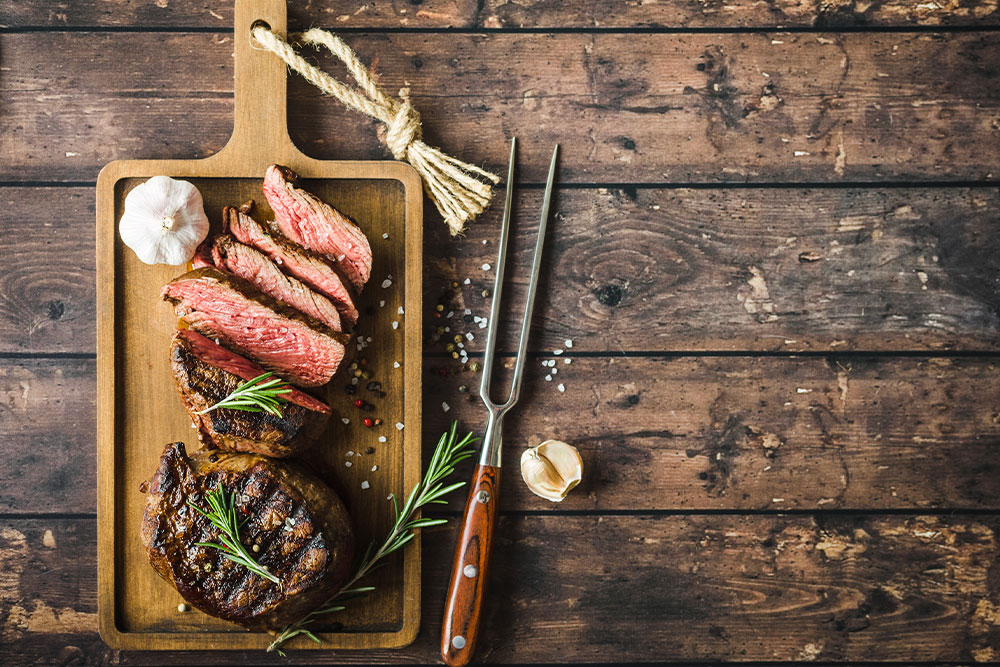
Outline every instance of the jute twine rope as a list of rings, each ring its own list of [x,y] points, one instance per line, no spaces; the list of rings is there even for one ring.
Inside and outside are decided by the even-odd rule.
[[[500,180],[497,175],[456,159],[425,143],[422,139],[420,115],[409,102],[409,88],[399,90],[399,99],[388,96],[353,50],[338,37],[315,27],[297,36],[298,41],[318,48],[322,45],[343,62],[360,88],[349,87],[305,60],[291,45],[264,26],[257,25],[251,33],[261,46],[279,56],[289,67],[325,93],[336,98],[348,107],[385,123],[386,131],[383,140],[395,158],[409,162],[421,176],[425,190],[436,206],[453,235],[461,234],[466,222],[473,220],[489,205],[493,195],[493,187],[480,178],[496,185]]]

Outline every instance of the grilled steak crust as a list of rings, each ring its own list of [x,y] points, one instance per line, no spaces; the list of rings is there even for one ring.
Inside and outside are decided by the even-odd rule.
[[[216,236],[212,245],[212,257],[214,265],[221,270],[244,279],[253,284],[262,292],[289,305],[318,320],[335,331],[343,331],[340,314],[332,302],[295,278],[283,274],[276,264],[257,249],[239,242],[229,234]]]
[[[330,299],[336,307],[346,328],[350,328],[357,322],[359,315],[354,298],[353,288],[348,280],[342,276],[336,266],[321,255],[304,250],[273,229],[258,222],[248,214],[254,205],[252,201],[246,203],[238,210],[227,206],[223,212],[223,226],[239,241],[255,248],[266,255],[282,268],[285,273],[296,278]]]
[[[151,564],[189,603],[206,613],[257,631],[277,629],[302,617],[330,597],[349,573],[354,550],[354,534],[346,509],[335,493],[318,479],[293,464],[253,455],[201,450],[188,457],[183,443],[168,443],[148,487],[146,505],[140,533]],[[189,501],[207,511],[206,493],[220,485],[227,492],[237,494],[237,512],[245,520],[239,536],[257,562],[281,580],[281,587],[224,557],[218,549],[195,545],[199,542],[219,543],[219,531],[204,517],[186,505]]]
[[[348,336],[331,330],[320,322],[260,292],[245,280],[224,273],[213,267],[206,267],[187,272],[163,287],[163,298],[173,304],[176,314],[197,331],[222,341],[229,348],[253,359],[286,380],[304,386],[318,386],[326,383],[332,378],[344,356]]]
[[[361,289],[370,277],[372,265],[372,253],[369,241],[359,226],[352,220],[314,195],[292,184],[298,177],[291,169],[278,165],[272,165],[267,170],[263,184],[263,191],[268,202],[275,214],[275,222],[284,235],[305,248],[322,254],[337,261],[355,287]]]
[[[325,429],[331,409],[320,401],[296,389],[284,395],[289,400],[281,406],[281,417],[266,413],[219,408],[205,414],[198,413],[217,403],[246,381],[262,374],[265,369],[232,353],[194,331],[183,329],[176,332],[171,345],[171,369],[180,396],[203,441],[227,451],[246,452],[279,458],[289,457],[307,448]]]

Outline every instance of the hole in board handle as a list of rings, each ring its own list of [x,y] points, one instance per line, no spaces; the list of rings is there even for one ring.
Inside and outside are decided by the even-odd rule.
[[[261,27],[269,31],[272,29],[269,23],[261,19],[257,19],[250,25],[249,38],[251,48],[255,50],[264,50],[258,41],[254,38],[253,33],[257,27]]]

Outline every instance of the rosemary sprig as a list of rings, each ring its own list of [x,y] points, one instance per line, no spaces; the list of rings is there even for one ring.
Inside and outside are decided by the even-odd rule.
[[[219,408],[226,408],[251,412],[259,412],[263,411],[278,417],[282,415],[280,405],[289,400],[283,395],[292,392],[291,388],[280,379],[268,379],[273,376],[273,372],[266,372],[238,386],[234,391],[217,403],[197,413],[204,414]]]
[[[281,586],[280,580],[263,566],[257,563],[240,540],[239,532],[245,522],[239,519],[236,512],[235,494],[226,492],[220,484],[205,495],[210,508],[207,512],[189,500],[187,504],[211,522],[220,532],[219,538],[222,543],[200,542],[195,546],[215,548],[222,552],[224,557]]]
[[[475,454],[470,446],[476,439],[469,433],[459,440],[457,436],[457,422],[452,422],[450,429],[440,437],[423,478],[412,490],[401,509],[393,496],[394,524],[380,546],[371,543],[351,574],[338,591],[322,605],[298,621],[283,628],[268,648],[268,652],[276,651],[283,656],[281,648],[286,642],[299,635],[303,635],[319,644],[321,640],[307,627],[319,617],[345,609],[344,602],[362,596],[375,589],[371,586],[355,586],[359,581],[380,565],[383,558],[400,549],[414,539],[416,529],[445,524],[447,519],[420,518],[416,516],[421,508],[430,504],[447,504],[444,496],[464,486],[465,482],[445,484],[443,480],[454,472],[455,466]]]

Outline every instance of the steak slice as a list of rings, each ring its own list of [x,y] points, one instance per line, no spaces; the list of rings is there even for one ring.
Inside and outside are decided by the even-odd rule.
[[[266,371],[262,367],[227,350],[208,338],[190,329],[176,331],[171,344],[171,367],[177,389],[192,421],[198,429],[200,438],[220,449],[283,458],[296,454],[309,446],[324,431],[331,409],[323,402],[289,385],[290,392],[283,395],[288,401],[281,404],[281,416],[220,407],[205,414],[198,414],[221,401],[246,381],[257,377]]]
[[[221,270],[244,279],[253,284],[262,292],[318,320],[335,331],[343,331],[340,314],[332,302],[297,279],[283,274],[276,264],[257,249],[239,242],[230,235],[225,234],[215,237],[212,246],[212,257],[214,265]]]
[[[298,279],[329,298],[336,306],[346,328],[350,328],[357,322],[359,315],[351,288],[335,267],[322,256],[302,249],[278,233],[256,221],[248,214],[253,201],[245,203],[239,210],[227,206],[223,212],[223,226],[240,242],[252,246],[266,255],[282,268],[284,272]]]
[[[262,366],[289,381],[304,386],[316,386],[328,383],[343,360],[348,335],[335,332],[316,320],[260,292],[245,280],[225,274],[212,266],[189,271],[169,283],[163,289],[163,298],[173,304],[176,314],[198,332],[220,340],[228,347],[259,362]]]
[[[361,289],[370,277],[372,265],[372,253],[369,241],[359,226],[350,218],[310,193],[292,184],[299,178],[291,169],[278,165],[272,165],[267,170],[263,184],[263,192],[275,215],[275,222],[285,236],[302,246],[336,260],[355,287]]]
[[[183,442],[168,444],[147,487],[146,506],[141,525],[141,537],[152,567],[189,602],[203,612],[257,631],[279,629],[305,615],[329,598],[348,575],[354,551],[353,527],[343,503],[329,487],[296,465],[249,454],[235,454],[203,449],[188,457]],[[225,493],[237,494],[237,514],[244,522],[238,535],[256,561],[282,582],[280,586],[225,557],[219,550],[195,543],[220,543],[219,532],[207,519],[186,504],[190,501],[205,511],[209,509],[205,494],[221,485]]]

